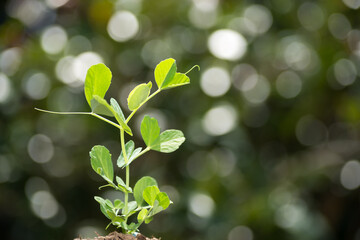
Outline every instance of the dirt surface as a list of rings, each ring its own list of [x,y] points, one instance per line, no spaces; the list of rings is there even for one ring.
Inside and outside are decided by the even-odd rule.
[[[73,240],[159,240],[161,239],[153,238],[148,238],[141,234],[138,234],[136,237],[132,235],[115,232],[113,232],[105,236],[100,236],[93,238],[84,238],[80,237]]]

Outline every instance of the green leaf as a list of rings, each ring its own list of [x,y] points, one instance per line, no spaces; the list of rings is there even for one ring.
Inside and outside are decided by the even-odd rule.
[[[157,186],[150,186],[146,188],[145,189],[143,193],[143,199],[151,206],[153,206],[156,198],[160,191]]]
[[[134,150],[135,145],[133,141],[132,140],[128,141],[125,145],[125,150],[128,161],[129,159],[129,158],[132,154]],[[125,163],[124,154],[125,153],[121,152],[117,161],[117,164],[119,168],[123,167]]]
[[[95,113],[110,116],[114,116],[122,128],[131,136],[133,135],[131,130],[129,126],[127,125],[125,121],[124,116],[120,107],[116,101],[116,100],[112,98],[111,101],[110,99],[111,105],[109,105],[107,101],[99,96],[95,95],[94,95],[92,101],[91,99],[92,107],[92,111]]]
[[[128,102],[128,106],[129,110],[133,111],[140,107],[145,101],[148,97],[150,93],[150,91],[152,87],[152,84],[153,83],[149,82],[146,84],[144,83],[137,86],[131,91],[129,95],[127,100]]]
[[[156,197],[156,201],[158,201],[160,208],[161,206],[163,210],[167,209],[170,204],[170,200],[168,196],[165,192],[160,192]]]
[[[127,230],[130,230],[129,234],[130,233],[132,233],[137,231],[139,226],[142,225],[140,223],[134,224],[136,223],[132,223],[127,226]]]
[[[110,206],[107,205],[109,204],[107,204],[105,199],[101,198],[102,197],[95,196],[94,198],[100,205],[100,209],[103,214],[108,218],[110,219],[114,217],[115,214],[113,212]]]
[[[143,193],[146,188],[150,186],[157,186],[157,183],[155,179],[151,177],[147,176],[144,176],[146,177],[142,177],[135,185],[134,190],[134,197],[139,207],[145,206],[146,204],[143,197]]]
[[[123,215],[127,216],[128,215],[130,214],[131,215],[130,213],[136,209],[138,205],[136,201],[132,201],[128,203],[128,208],[127,208],[125,213],[125,208],[123,208]]]
[[[123,168],[129,165],[132,161],[136,159],[140,152],[141,152],[142,148],[138,148],[134,150],[134,143],[131,139],[130,141],[126,143],[125,148],[126,154],[128,159],[128,163],[126,165],[125,162],[124,156],[122,151],[120,155],[119,156],[117,162],[118,167]]]
[[[160,134],[159,140],[157,145],[153,145],[151,149],[165,153],[169,153],[174,151],[178,149],[180,146],[185,140],[185,138],[183,134],[180,130],[166,130]]]
[[[153,220],[153,217],[148,217],[145,219],[145,223],[148,224]]]
[[[107,102],[106,100],[97,95],[93,95],[93,97],[91,100],[91,106],[92,112],[99,114],[113,117],[114,116],[114,112],[112,108]]]
[[[147,215],[148,211],[147,209],[143,208],[138,214],[137,219],[139,223],[144,221]]]
[[[141,134],[145,143],[150,149],[166,153],[172,152],[178,149],[185,140],[185,138],[182,132],[178,130],[166,130],[160,134],[160,128],[156,119],[148,116],[145,116],[141,124]]]
[[[111,98],[110,101],[110,103],[116,113],[117,116],[125,123],[125,117],[121,108],[117,101],[113,98]]]
[[[100,145],[96,145],[91,149],[90,154],[91,161],[91,165],[95,172],[102,176],[106,181],[110,180],[112,183],[113,179],[113,174],[114,174],[112,161],[111,159],[111,155],[109,151],[106,147]]]
[[[115,225],[120,226],[122,222],[123,222],[126,220],[122,217],[120,216],[116,216],[110,220],[113,222],[111,223]]]
[[[182,73],[176,73],[174,77],[174,78],[167,80],[169,81],[164,82],[162,87],[163,89],[167,89],[176,87],[188,84],[190,83],[190,81],[189,77]]]
[[[114,208],[117,209],[122,209],[124,206],[124,201],[123,203],[120,199],[116,199],[114,202]]]
[[[97,64],[90,67],[87,72],[84,87],[85,96],[88,103],[90,107],[92,107],[91,100],[92,100],[94,95],[98,95],[103,99],[105,95],[110,86],[111,82],[112,74],[109,68],[105,66],[105,65],[101,63],[102,64]]]
[[[175,60],[171,58],[170,58],[160,62],[156,67],[154,73],[155,80],[159,89],[163,89],[163,87],[164,83],[168,83],[171,82],[175,75],[177,69]]]
[[[160,137],[159,139],[160,132],[160,128],[158,124],[158,121],[154,118],[150,117],[146,115],[143,119],[140,128],[142,137],[146,145],[151,148],[154,146],[159,145]]]
[[[120,177],[116,176],[116,181],[118,184],[118,186],[123,192],[132,193],[132,189],[131,187],[127,187],[123,180]]]

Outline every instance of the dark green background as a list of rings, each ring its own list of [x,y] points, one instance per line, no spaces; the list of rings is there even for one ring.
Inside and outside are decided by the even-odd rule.
[[[311,240],[315,239],[360,240],[359,153],[360,87],[359,83],[360,63],[360,38],[358,1],[306,1],[284,0],[245,1],[237,0],[210,1],[170,0],[122,0],[116,1],[94,0],[71,0],[59,8],[50,8],[47,1],[37,0],[1,1],[0,26],[0,76],[0,86],[0,239],[72,239],[89,226],[89,237],[95,237],[94,230],[103,234],[108,223],[93,199],[94,195],[113,196],[112,192],[98,191],[102,181],[91,169],[88,153],[93,145],[102,144],[109,148],[115,161],[120,151],[117,129],[94,118],[83,116],[55,116],[34,111],[34,107],[63,111],[88,111],[81,84],[75,87],[64,83],[56,74],[56,67],[63,58],[91,51],[101,56],[113,74],[112,86],[106,96],[124,100],[134,84],[153,81],[153,70],[157,62],[168,57],[177,59],[178,71],[185,72],[196,63],[202,70],[189,73],[192,84],[163,92],[146,104],[131,124],[136,135],[136,146],[144,146],[137,129],[142,115],[146,113],[159,118],[161,128],[181,129],[188,139],[179,150],[170,154],[152,152],[134,162],[131,169],[131,184],[144,175],[154,176],[158,181],[161,189],[168,192],[175,204],[149,224],[141,227],[142,233],[159,237],[165,240],[186,239],[193,240],[212,239],[216,240],[287,239]],[[247,41],[246,53],[242,58],[233,60],[216,58],[208,48],[208,38],[219,29],[230,29],[241,34]],[[136,36],[124,42],[113,41],[107,30],[108,21],[116,11],[128,11],[133,13],[139,21],[140,29]],[[220,67],[230,75],[231,87],[220,96],[210,96],[203,91],[201,84],[203,73],[214,67]],[[254,34],[239,23],[244,23],[246,8],[255,6],[271,14],[271,27],[264,32]],[[221,135],[214,135],[203,126],[209,110],[218,107],[225,109],[235,124]],[[56,54],[50,54],[43,49],[41,41],[44,31],[55,24],[67,33],[67,45]],[[247,73],[238,74],[239,64],[250,64],[264,80],[265,84],[260,90],[261,101],[254,101],[254,92],[247,93],[243,83]],[[292,90],[277,91],[278,75],[287,70],[300,79],[301,90],[290,98],[283,97]],[[40,97],[33,96],[41,86],[34,86],[29,79],[39,72],[49,88],[40,90]],[[191,10],[198,16],[206,7],[206,1],[210,8],[210,15],[216,14],[215,21],[200,16],[200,26],[191,18]],[[46,163],[35,162],[29,152],[45,155]],[[49,219],[41,218],[36,209],[50,215],[55,206],[56,214]],[[255,16],[260,28],[269,23]],[[35,21],[33,12],[42,9]],[[350,181],[354,187],[349,189],[344,181]],[[34,136],[38,140],[34,146],[30,144]],[[122,171],[116,170],[117,175],[124,176]],[[75,36],[83,36],[76,43]],[[222,127],[216,119],[214,125]]]

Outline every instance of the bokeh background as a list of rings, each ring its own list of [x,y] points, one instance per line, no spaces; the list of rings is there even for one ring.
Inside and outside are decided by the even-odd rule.
[[[115,161],[120,152],[117,129],[96,119],[86,116],[58,116],[35,111],[34,107],[59,111],[89,111],[83,92],[83,83],[87,69],[93,64],[104,62],[113,72],[112,86],[106,96],[118,99],[127,115],[126,97],[136,84],[153,80],[153,69],[159,61],[169,57],[176,58],[179,72],[184,72],[197,63],[202,70],[189,73],[192,84],[163,92],[147,104],[136,116],[131,125],[139,137],[139,123],[145,113],[158,119],[162,129],[182,129],[188,139],[179,150],[171,154],[152,152],[133,163],[131,170],[131,183],[147,174],[158,179],[161,191],[167,191],[175,204],[148,225],[142,226],[142,233],[159,237],[165,240],[251,240],[255,239],[300,240],[360,240],[360,138],[360,43],[359,0],[316,1],[270,0],[2,0],[0,18],[0,238],[19,240],[72,239],[78,236],[91,237],[113,231],[112,226],[105,232],[106,220],[92,196],[120,197],[112,191],[97,189],[104,182],[91,170],[88,153],[94,144],[103,144],[109,148]],[[145,146],[138,136],[135,140],[137,146]],[[115,170],[122,177],[123,171]]]

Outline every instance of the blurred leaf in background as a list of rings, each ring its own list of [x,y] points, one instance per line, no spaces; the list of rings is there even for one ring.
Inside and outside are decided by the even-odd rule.
[[[184,72],[197,63],[201,72],[190,72],[192,83],[182,89],[162,92],[159,98],[152,100],[135,120],[134,127],[140,137],[140,124],[145,114],[157,118],[161,129],[183,129],[187,139],[183,148],[170,156],[155,152],[135,162],[132,174],[136,180],[145,174],[158,178],[159,187],[175,202],[167,212],[143,228],[143,233],[167,239],[214,240],[290,239],[308,240],[317,239],[352,240],[360,238],[360,209],[359,205],[360,163],[359,123],[360,119],[360,33],[358,17],[360,2],[355,0],[323,1],[265,0],[261,1],[215,0],[9,0],[1,2],[0,23],[0,221],[1,237],[5,239],[72,239],[78,236],[93,237],[104,232],[106,222],[92,197],[97,194],[98,179],[92,171],[88,156],[91,145],[104,144],[116,157],[121,153],[113,129],[97,120],[79,116],[51,116],[35,111],[34,107],[64,111],[83,111],[88,109],[83,90],[86,71],[92,64],[105,63],[113,72],[112,87],[104,99],[115,98],[127,110],[127,96],[136,85],[155,81],[153,72],[157,63],[169,57],[176,59],[179,72]],[[101,197],[112,199],[122,197],[104,189]],[[145,147],[141,139],[137,139],[134,145]],[[117,174],[123,174],[119,168]]]

